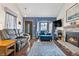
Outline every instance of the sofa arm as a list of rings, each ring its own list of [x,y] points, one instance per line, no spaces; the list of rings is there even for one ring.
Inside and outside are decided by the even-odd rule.
[[[19,51],[21,48],[21,41],[17,41],[16,44],[16,51]]]

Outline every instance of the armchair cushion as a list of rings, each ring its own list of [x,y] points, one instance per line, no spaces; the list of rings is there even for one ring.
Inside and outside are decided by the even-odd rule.
[[[40,31],[40,35],[45,35],[45,31]]]

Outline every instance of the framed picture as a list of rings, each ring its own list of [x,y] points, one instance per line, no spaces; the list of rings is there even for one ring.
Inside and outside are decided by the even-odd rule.
[[[74,21],[79,19],[79,4],[77,3],[75,4],[66,11],[66,18],[67,22],[70,21]]]

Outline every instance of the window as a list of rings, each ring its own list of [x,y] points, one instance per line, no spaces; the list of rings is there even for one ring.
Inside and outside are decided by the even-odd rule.
[[[53,23],[51,22],[49,22],[49,33],[52,33],[53,28],[52,30],[53,26],[52,27]]]
[[[16,16],[13,15],[7,12],[6,13],[6,20],[5,18],[6,22],[5,23],[6,29],[16,29],[17,27],[17,21]]]
[[[47,22],[41,22],[40,25],[40,30],[47,30]]]

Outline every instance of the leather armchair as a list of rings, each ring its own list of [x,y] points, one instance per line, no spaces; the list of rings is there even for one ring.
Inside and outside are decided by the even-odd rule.
[[[14,29],[5,29],[1,31],[3,36],[3,39],[7,39],[16,40],[17,41],[16,46],[16,50],[18,51],[22,49],[20,48],[23,48],[28,42],[28,38],[29,36],[26,37],[22,36],[24,37],[20,36],[22,37],[16,35],[19,35],[15,33]]]

